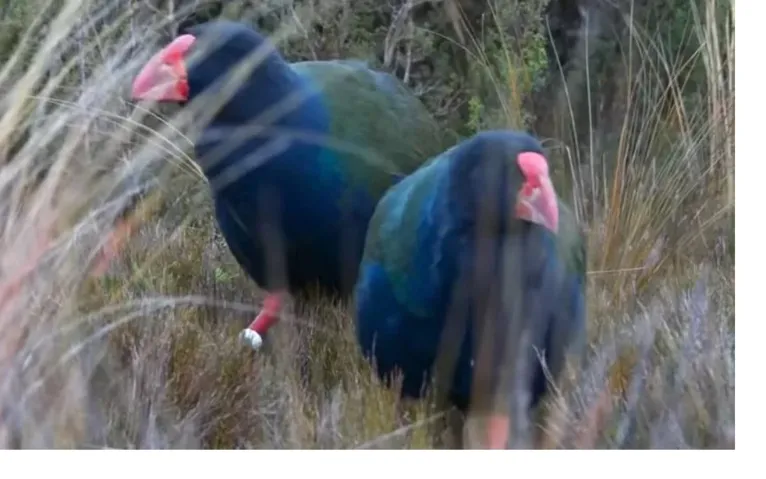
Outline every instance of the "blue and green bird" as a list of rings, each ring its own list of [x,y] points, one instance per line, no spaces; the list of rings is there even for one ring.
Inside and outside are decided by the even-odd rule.
[[[391,185],[414,171],[430,157],[457,141],[451,134],[440,128],[421,102],[396,78],[355,61],[312,61],[288,63],[269,39],[243,23],[218,20],[190,27],[159,51],[143,68],[133,81],[133,99],[178,103],[184,105],[204,94],[219,104],[195,144],[195,156],[211,187],[218,225],[237,261],[261,288],[269,292],[262,311],[241,336],[253,349],[259,347],[266,330],[277,320],[284,296],[315,285],[330,293],[349,294],[353,290],[369,221],[380,197]],[[227,79],[239,74],[244,80],[227,96]],[[258,64],[254,69],[243,70],[248,61]]]
[[[538,140],[528,134],[509,130],[481,131],[439,155],[389,189],[378,204],[369,227],[355,295],[357,337],[364,355],[373,362],[381,378],[389,380],[398,372],[403,380],[402,395],[420,399],[430,384],[446,373],[440,388],[449,401],[464,412],[479,411],[492,419],[488,442],[491,447],[504,447],[507,436],[500,430],[508,426],[511,402],[519,391],[529,393],[529,408],[537,406],[549,387],[539,356],[543,358],[553,379],[560,373],[566,356],[584,345],[586,318],[586,241],[572,211],[558,197],[550,179],[544,151]]]

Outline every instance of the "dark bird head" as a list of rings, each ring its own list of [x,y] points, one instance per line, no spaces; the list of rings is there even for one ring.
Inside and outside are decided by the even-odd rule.
[[[508,211],[508,204],[513,203],[513,216],[516,220],[540,226],[553,233],[558,231],[559,215],[556,194],[550,178],[548,164],[541,145],[535,138],[525,133],[508,130],[483,131],[457,147],[452,155],[458,157],[452,177],[456,178],[450,189],[457,212],[472,224],[491,212],[491,216],[504,220],[502,213]],[[509,198],[508,193],[515,194],[515,198]]]
[[[133,81],[132,99],[182,104],[198,99],[202,103],[195,118],[195,124],[203,129],[200,137],[195,139],[196,158],[216,191],[227,189],[244,177],[267,163],[271,165],[282,164],[281,171],[290,171],[297,164],[278,160],[291,159],[296,162],[315,157],[320,146],[298,141],[280,132],[323,133],[330,122],[320,94],[307,79],[297,74],[283,58],[271,41],[246,24],[224,20],[216,20],[187,28],[146,63]],[[238,170],[230,169],[236,162]]]
[[[180,31],[178,36],[158,52],[147,62],[133,81],[131,93],[133,100],[148,100],[184,104],[204,92],[213,93],[225,87],[229,77],[235,83],[235,92],[222,107],[219,115],[230,116],[229,120],[243,120],[244,110],[260,109],[280,98],[292,86],[294,79],[288,66],[270,40],[245,24],[224,20],[217,20],[188,27]],[[246,99],[246,109],[241,103]]]

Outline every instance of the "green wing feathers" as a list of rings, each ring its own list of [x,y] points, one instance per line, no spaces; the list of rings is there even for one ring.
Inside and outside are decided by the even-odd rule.
[[[312,61],[292,64],[294,70],[309,77],[322,90],[332,116],[332,140],[351,146],[357,154],[339,154],[340,162],[353,181],[365,185],[374,196],[378,197],[399,177],[410,174],[431,157],[436,156],[457,141],[457,136],[439,126],[420,100],[394,76],[369,69],[362,62],[346,61]]]

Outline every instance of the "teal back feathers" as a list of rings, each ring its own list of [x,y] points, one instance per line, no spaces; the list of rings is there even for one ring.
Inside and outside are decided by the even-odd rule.
[[[307,79],[321,91],[330,118],[329,135],[338,146],[334,153],[334,166],[343,169],[353,183],[363,185],[375,197],[380,197],[393,181],[411,173],[430,158],[456,142],[457,136],[439,126],[420,100],[396,78],[387,73],[369,69],[363,62],[343,60],[311,61],[291,63],[292,69]],[[342,152],[345,147],[350,147],[347,155]]]

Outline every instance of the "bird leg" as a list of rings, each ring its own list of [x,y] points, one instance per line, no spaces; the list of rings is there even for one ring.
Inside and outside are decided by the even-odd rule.
[[[284,293],[279,291],[278,293],[269,293],[264,300],[264,304],[260,312],[247,328],[242,331],[239,337],[242,342],[254,350],[259,350],[263,342],[263,337],[271,327],[277,323],[281,312]]]
[[[463,424],[462,441],[465,449],[507,449],[510,436],[510,417],[506,414],[493,414],[487,415],[477,414],[470,414]]]
[[[117,256],[124,245],[131,236],[133,231],[133,225],[129,220],[124,220],[119,222],[109,236],[106,243],[99,253],[99,257],[96,261],[94,266],[91,271],[90,276],[96,278],[105,274],[111,263]]]
[[[510,418],[508,415],[494,415],[489,418],[487,426],[487,449],[507,449],[509,440]]]

